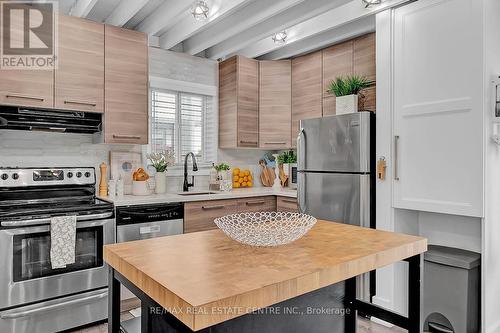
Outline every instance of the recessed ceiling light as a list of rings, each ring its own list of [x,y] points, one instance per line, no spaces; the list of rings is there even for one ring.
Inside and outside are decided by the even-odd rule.
[[[362,0],[363,4],[365,4],[365,8],[367,8],[372,5],[376,5],[381,4],[382,0]]]
[[[272,40],[277,44],[284,44],[286,43],[287,35],[286,31],[282,31],[277,33],[272,36]]]
[[[197,0],[193,5],[191,9],[191,12],[194,18],[199,21],[208,19],[209,10],[209,6],[206,2],[202,0]]]

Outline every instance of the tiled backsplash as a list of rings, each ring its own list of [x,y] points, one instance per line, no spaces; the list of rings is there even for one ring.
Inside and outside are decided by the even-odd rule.
[[[11,131],[5,130],[0,132],[0,166],[5,167],[82,167],[95,167],[99,178],[99,165],[104,161],[109,167],[109,151],[119,151],[142,152],[142,145],[124,145],[94,144],[92,135],[35,132],[23,131]],[[258,150],[218,150],[218,160],[223,161],[235,167],[250,169],[254,175],[255,180],[255,186],[260,186],[260,169],[258,162],[265,152]],[[167,180],[167,192],[175,192],[182,190],[183,175],[178,169],[177,172],[171,172]],[[195,181],[196,189],[204,190],[208,188],[209,177],[206,169],[197,173]]]
[[[114,150],[140,152],[142,147],[138,145],[123,145],[93,144],[92,135],[51,133],[22,131],[6,131],[0,131],[0,165],[13,167],[52,166],[91,166],[97,169],[100,163],[104,162],[109,165],[109,151]]]

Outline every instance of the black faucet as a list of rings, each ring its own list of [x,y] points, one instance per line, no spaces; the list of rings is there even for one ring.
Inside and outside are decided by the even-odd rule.
[[[187,166],[188,158],[191,154],[192,157],[193,167],[192,171],[198,171],[197,163],[196,160],[195,156],[193,152],[191,152],[186,155],[184,163],[184,176],[183,191],[185,192],[189,191],[189,187],[193,187],[194,185],[194,176],[192,176],[192,181],[193,182],[189,183],[187,178],[188,176]]]

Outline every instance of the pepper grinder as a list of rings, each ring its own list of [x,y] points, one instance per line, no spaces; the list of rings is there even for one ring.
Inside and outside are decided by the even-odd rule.
[[[106,178],[107,172],[107,166],[104,162],[99,165],[101,176],[99,186],[99,196],[103,197],[107,197],[108,193],[108,186]]]

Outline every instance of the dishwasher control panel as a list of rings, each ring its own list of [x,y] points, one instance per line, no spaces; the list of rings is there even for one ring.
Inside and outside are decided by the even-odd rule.
[[[157,204],[139,205],[116,207],[116,222],[117,226],[124,225],[147,223],[159,221],[180,220],[184,219],[184,208],[182,203],[167,203],[163,204]]]

